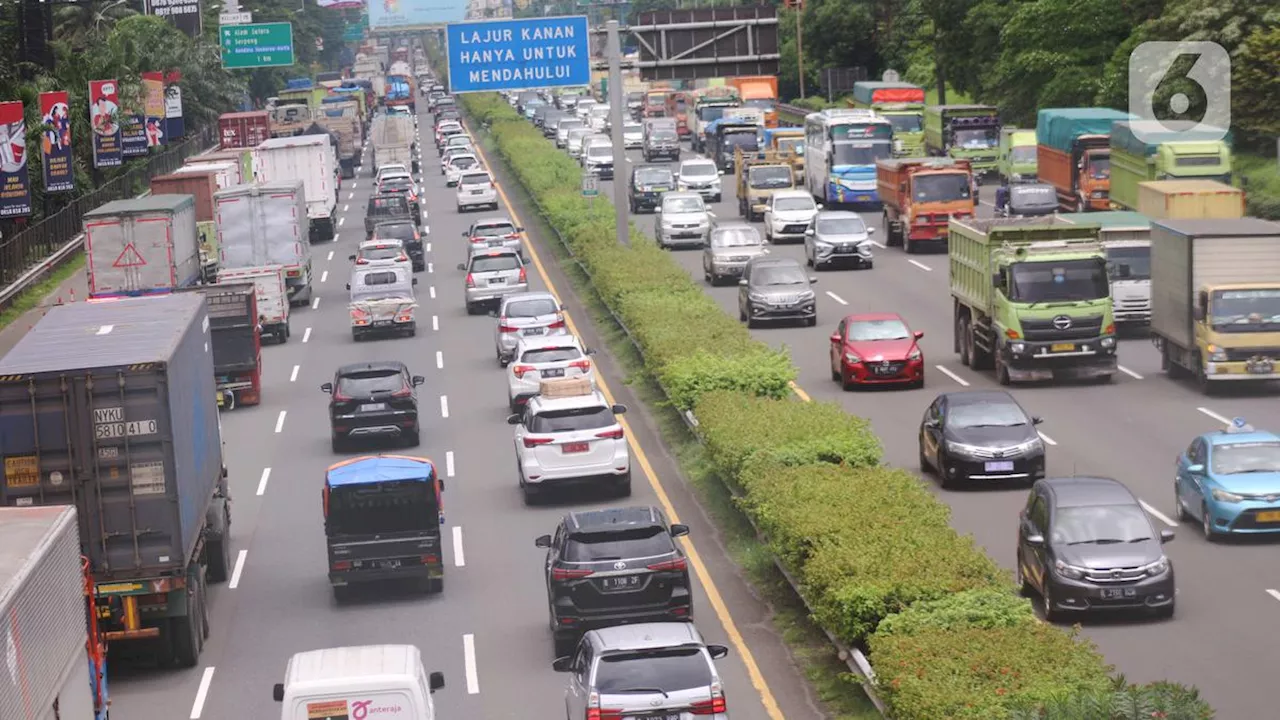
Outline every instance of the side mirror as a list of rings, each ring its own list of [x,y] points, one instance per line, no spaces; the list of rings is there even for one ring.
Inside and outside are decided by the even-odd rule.
[[[321,391],[327,393],[332,394],[334,388],[332,383],[325,383],[320,386]]]
[[[589,356],[593,356],[598,354],[598,350],[591,348],[586,348],[584,351],[585,354]]]
[[[817,203],[816,206],[817,209],[820,210],[824,209],[824,204],[822,203]]]
[[[993,287],[1002,288],[1004,285],[1004,276],[1002,272],[992,273],[992,278],[991,280]]]
[[[512,425],[517,425],[521,424],[522,419],[522,415],[518,414],[512,414],[507,417],[507,424]]]
[[[1043,418],[1039,416],[1033,416],[1031,420],[1033,425],[1037,426],[1043,423]]]
[[[706,214],[710,217],[714,218],[717,217],[716,213],[708,210]]]
[[[277,702],[282,702],[284,698],[284,687],[283,683],[276,683],[273,687],[273,700]]]
[[[818,282],[818,278],[815,276],[810,276],[809,279],[809,283],[811,284],[815,284]]]
[[[345,286],[346,290],[350,291],[351,290],[351,286],[348,282]]]
[[[466,270],[466,264],[464,263],[460,263],[456,266],[459,271],[465,272]]]
[[[745,279],[740,279],[738,283],[739,285],[744,287],[748,285],[748,281]]]
[[[1197,321],[1201,321],[1205,320],[1206,314],[1205,308],[1198,305],[1193,308],[1193,318]]]
[[[349,261],[353,261],[353,262],[357,259],[357,255],[353,254],[349,256]]]
[[[619,415],[627,413],[627,407],[622,404],[615,404],[611,406],[611,410],[615,415]]]
[[[537,537],[535,540],[535,546],[541,548],[550,548],[552,543],[552,539],[551,535],[548,534]]]
[[[721,176],[727,175],[725,174],[727,173],[723,170],[718,170],[718,174]]]
[[[1162,544],[1168,543],[1174,540],[1176,536],[1174,530],[1162,530],[1160,533],[1160,540]]]
[[[867,226],[866,231],[868,235],[873,234],[876,232],[876,228],[872,227],[868,227]]]
[[[445,683],[443,672],[435,671],[430,673],[429,678],[429,690],[433,692],[444,687]]]
[[[811,227],[806,229],[804,234],[809,237],[813,237],[816,233],[814,228]]]
[[[670,526],[670,535],[674,537],[688,536],[690,529],[687,525],[681,524],[674,524]]]
[[[830,336],[830,343],[837,344],[841,343],[841,337],[838,332],[834,333]]]
[[[1037,534],[1036,534],[1026,536],[1025,541],[1028,545],[1035,547],[1042,547],[1045,542],[1044,536]]]
[[[1200,474],[1204,473],[1206,467],[1202,464],[1193,464],[1186,467],[1186,472],[1193,474]]]
[[[722,645],[707,645],[706,648],[710,656],[714,661],[726,657],[729,651],[727,647]]]
[[[572,669],[572,657],[561,657],[555,659],[552,666],[554,671],[559,672],[570,672]]]
[[[519,226],[517,227],[516,228],[516,232],[519,233],[523,233],[525,232],[525,228]]]
[[[462,231],[461,236],[465,238],[469,238],[470,236],[470,231]]]
[[[924,332],[922,331],[914,331],[913,334],[914,339],[919,340],[923,338],[924,336]]]
[[[940,427],[939,420],[930,418],[923,422],[924,427],[932,429],[936,429]]]
[[[415,387],[422,385],[425,381],[425,377],[423,376],[416,375],[411,378],[412,385]]]
[[[411,284],[415,286],[418,285],[418,278],[415,277],[411,279]]]

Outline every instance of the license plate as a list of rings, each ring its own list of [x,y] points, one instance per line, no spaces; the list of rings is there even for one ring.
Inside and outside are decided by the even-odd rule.
[[[1101,590],[1101,597],[1104,599],[1116,599],[1135,598],[1137,594],[1136,588],[1129,587],[1123,588],[1105,588]]]
[[[655,187],[652,192],[661,193],[670,191],[670,187]]]
[[[1251,361],[1246,364],[1247,372],[1257,374],[1269,374],[1273,371],[1274,367],[1273,363],[1269,361]]]
[[[385,403],[373,403],[371,404],[363,404],[359,406],[359,412],[372,412],[385,410],[387,406]]]
[[[662,713],[656,714],[639,715],[634,717],[633,720],[680,720],[682,716],[678,713]]]
[[[378,561],[377,566],[381,569],[396,569],[401,567],[402,560],[397,559],[387,560]]]
[[[896,368],[889,366],[875,366],[874,369],[875,374],[880,375],[891,375],[896,373]]]
[[[637,587],[641,584],[641,577],[638,575],[630,575],[626,576],[620,576],[606,577],[601,579],[603,589],[608,590],[622,590],[631,589]]]
[[[580,453],[588,452],[590,445],[586,442],[579,442],[577,443],[568,443],[562,446],[564,454]]]
[[[505,278],[498,277],[500,278],[492,278],[488,280],[488,285],[496,285],[505,284]]]
[[[503,244],[503,240],[491,240],[487,242],[488,247],[498,247]]]
[[[868,195],[856,195],[856,201],[861,202],[869,202],[872,198]]]
[[[1258,522],[1264,522],[1268,523],[1273,522],[1280,522],[1280,511],[1269,511],[1267,512],[1259,512],[1256,516]]]
[[[1069,352],[1075,350],[1075,344],[1071,343],[1059,343],[1051,345],[1051,352]]]
[[[993,462],[985,462],[985,472],[1011,472],[1014,468],[1014,463],[1011,461],[997,461]]]
[[[483,195],[485,191],[481,190],[471,190],[470,193],[472,195]]]
[[[527,328],[523,329],[523,335],[528,336],[543,335],[545,331],[545,328],[539,327],[533,328]]]
[[[545,369],[540,372],[541,377],[546,378],[554,378],[563,377],[565,372],[564,368],[552,368],[550,369]]]

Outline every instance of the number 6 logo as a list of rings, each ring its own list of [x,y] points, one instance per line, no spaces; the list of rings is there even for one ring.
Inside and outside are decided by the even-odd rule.
[[[1211,42],[1190,41],[1186,42],[1145,42],[1132,51],[1129,64],[1129,110],[1137,121],[1131,126],[1135,136],[1142,141],[1154,144],[1181,140],[1216,141],[1226,137],[1230,123],[1230,103],[1231,71],[1229,54],[1220,45]]]

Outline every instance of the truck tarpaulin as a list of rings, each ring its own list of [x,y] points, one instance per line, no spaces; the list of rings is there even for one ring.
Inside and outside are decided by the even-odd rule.
[[[905,83],[877,82],[857,82],[854,86],[854,98],[857,103],[869,106],[875,104],[904,103],[921,104],[925,103],[925,93],[922,87]]]
[[[1036,130],[1037,144],[1053,148],[1062,152],[1071,152],[1076,139],[1086,135],[1107,136],[1111,134],[1113,123],[1133,118],[1127,113],[1106,108],[1070,108],[1068,109],[1043,109],[1039,111]]]

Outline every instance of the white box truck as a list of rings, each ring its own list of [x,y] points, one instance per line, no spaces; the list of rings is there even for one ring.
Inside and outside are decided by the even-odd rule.
[[[163,194],[110,202],[85,214],[83,218],[89,294],[91,298],[131,296],[164,293],[176,288],[194,286],[201,277],[200,241],[197,229],[195,197],[191,195]]]
[[[219,189],[252,182],[252,178],[243,178],[242,169],[239,163],[230,161],[208,162],[200,162],[193,159],[172,173],[174,174],[214,172]]]
[[[53,505],[36,507],[0,507],[0,617],[5,618],[0,633],[0,646],[6,647],[7,671],[0,672],[0,713],[5,718],[67,719],[88,720],[106,717],[105,643],[86,624],[86,581],[80,554],[77,514],[73,506]]]
[[[219,272],[218,284],[241,284],[250,283],[254,285],[261,338],[271,337],[276,344],[284,344],[290,336],[290,300],[288,295],[287,272],[283,266],[277,265],[223,269]]]
[[[324,134],[274,138],[265,141],[252,151],[254,171],[258,182],[273,183],[301,181],[305,188],[306,214],[309,224],[310,243],[332,240],[336,231],[336,208],[338,193],[339,166],[330,135]]]
[[[412,115],[393,115],[381,114],[375,119],[372,131],[373,155],[374,160],[372,174],[376,177],[378,168],[388,164],[400,164],[410,168],[415,173],[419,172],[419,164],[413,153],[415,131]]]
[[[240,185],[214,194],[214,212],[219,254],[219,279],[227,271],[277,265],[283,267],[290,302],[296,306],[309,303],[312,296],[312,259],[307,227],[307,217],[304,186],[300,181]]]

